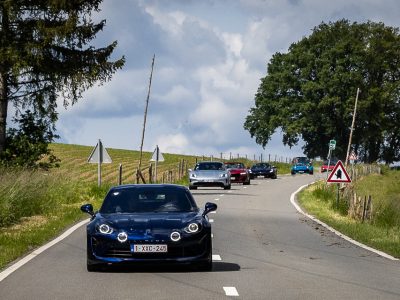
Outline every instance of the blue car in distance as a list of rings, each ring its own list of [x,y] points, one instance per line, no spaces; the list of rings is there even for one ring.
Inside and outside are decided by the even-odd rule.
[[[310,160],[309,160],[305,157],[295,157],[297,158],[293,159],[293,163],[291,169],[291,174],[294,175],[298,173],[307,173],[311,175],[313,175],[314,171],[313,165],[312,164]]]
[[[193,266],[200,270],[212,270],[212,250],[211,227],[207,214],[217,209],[217,204],[207,202],[204,209],[198,208],[192,195],[186,186],[167,184],[149,184],[147,185],[122,185],[111,188],[107,194],[99,211],[94,213],[92,204],[86,204],[81,207],[82,211],[90,215],[91,219],[87,226],[87,270],[91,272],[98,270],[108,265],[115,265],[130,264],[137,265],[148,264],[157,265],[161,263],[182,264]]]

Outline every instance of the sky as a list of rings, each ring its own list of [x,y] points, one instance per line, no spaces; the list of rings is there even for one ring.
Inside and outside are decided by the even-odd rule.
[[[103,0],[100,12],[93,15],[95,22],[106,18],[106,26],[92,43],[99,48],[118,40],[118,46],[113,55],[114,60],[125,55],[126,65],[114,75],[111,81],[86,91],[78,103],[65,110],[59,102],[59,119],[56,125],[60,139],[56,142],[94,146],[100,138],[106,148],[140,150],[144,113],[153,54],[155,58],[143,151],[153,151],[157,144],[161,152],[193,155],[202,155],[227,158],[231,155],[251,158],[270,155],[284,158],[303,155],[302,143],[292,148],[283,146],[281,132],[277,131],[264,149],[253,140],[248,131],[244,130],[243,125],[250,108],[254,106],[254,96],[262,78],[267,75],[267,64],[275,52],[285,53],[291,44],[312,33],[312,29],[322,22],[333,22],[344,18],[354,22],[382,22],[388,26],[400,27],[400,0],[184,0]]]

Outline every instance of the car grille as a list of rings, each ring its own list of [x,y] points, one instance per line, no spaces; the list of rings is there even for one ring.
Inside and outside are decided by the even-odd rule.
[[[100,240],[92,237],[92,244],[94,251],[96,255],[104,257],[125,258],[150,259],[175,258],[196,256],[200,255],[206,251],[206,242],[195,242],[180,244],[182,243],[174,244],[168,243],[168,253],[132,253],[130,247],[130,243],[121,243],[116,241],[104,240]],[[136,241],[131,241],[132,244],[138,243],[143,244],[150,244],[142,241],[134,242]],[[161,241],[156,244],[166,243],[165,241]]]

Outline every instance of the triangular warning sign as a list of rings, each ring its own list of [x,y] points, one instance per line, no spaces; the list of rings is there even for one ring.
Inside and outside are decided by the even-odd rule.
[[[150,161],[163,162],[164,162],[164,158],[163,155],[159,149],[159,148],[157,145],[154,151],[150,160]]]
[[[327,180],[327,182],[334,183],[347,183],[351,182],[351,180],[347,172],[344,167],[342,162],[339,160],[336,164],[334,168],[329,176]]]
[[[88,159],[88,163],[112,163],[112,160],[106,149],[103,145],[100,139],[98,143],[95,147],[94,147]]]

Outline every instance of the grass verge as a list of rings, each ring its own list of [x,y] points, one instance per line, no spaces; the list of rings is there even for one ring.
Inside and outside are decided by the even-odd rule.
[[[347,216],[347,204],[342,199],[338,209],[336,206],[336,185],[331,185],[327,186],[325,182],[321,181],[304,190],[299,193],[297,198],[298,202],[303,209],[323,222],[355,240],[396,257],[400,259],[400,228],[398,224],[398,219],[394,222],[388,221],[386,222],[382,221],[381,212],[387,211],[389,207],[393,207],[399,203],[396,199],[393,200],[391,192],[380,194],[374,192],[374,188],[375,184],[371,184],[370,180],[376,180],[368,176],[355,187],[361,191],[375,193],[375,201],[376,205],[375,216],[371,221],[362,223]],[[398,174],[382,174],[380,185],[390,184]],[[395,214],[399,214],[399,210],[395,210]],[[399,187],[398,180],[395,184]],[[391,189],[396,191],[396,187]],[[370,175],[375,177],[378,175]]]
[[[48,176],[44,173],[20,170],[15,170],[1,173],[0,196],[0,205],[1,209],[0,220],[0,270],[14,260],[40,246],[58,235],[71,225],[88,217],[80,211],[80,206],[85,203],[92,203],[97,209],[108,188],[107,185],[100,189],[92,185],[88,185],[61,177]]]

